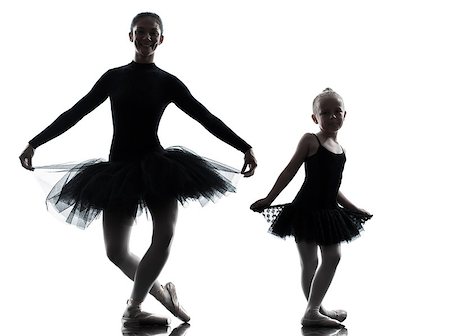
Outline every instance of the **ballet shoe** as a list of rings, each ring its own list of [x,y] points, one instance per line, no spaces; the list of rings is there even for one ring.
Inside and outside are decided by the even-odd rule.
[[[164,305],[172,314],[184,322],[188,322],[190,319],[190,317],[179,303],[175,287],[176,286],[172,283],[170,282],[163,286],[163,289],[167,291],[170,297],[171,302],[172,304],[168,306]]]
[[[344,310],[323,310],[325,311],[320,311],[321,314],[338,321],[341,322],[343,322],[347,317],[347,312]]]
[[[185,322],[184,322],[174,329],[172,331],[169,336],[181,336],[185,335],[187,331],[190,327],[190,324]]]
[[[339,328],[319,327],[302,327],[301,330],[301,335],[304,336],[347,336],[348,334],[347,329],[343,328]]]
[[[344,327],[342,324],[337,321],[333,319],[323,315],[322,316],[318,316],[313,318],[308,317],[308,318],[304,317],[302,318],[301,323],[304,327],[316,327],[335,328],[340,328]]]
[[[122,317],[122,322],[124,327],[131,327],[151,325],[157,325],[166,326],[170,324],[170,319],[166,317],[160,316],[153,314],[141,311],[140,306],[129,306],[126,310]]]

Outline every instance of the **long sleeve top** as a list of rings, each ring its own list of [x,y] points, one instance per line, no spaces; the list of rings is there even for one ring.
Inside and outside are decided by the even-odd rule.
[[[127,65],[108,70],[96,83],[87,95],[80,100],[71,108],[59,116],[56,120],[40,133],[29,141],[30,145],[36,148],[68,130],[86,115],[92,111],[109,97],[111,104],[113,127],[113,136],[110,153],[110,160],[127,160],[139,157],[143,153],[161,148],[157,133],[162,114],[167,106],[172,103],[201,124],[216,137],[242,152],[246,151],[252,147],[237,135],[218,118],[213,115],[199,102],[193,97],[187,88],[178,78],[159,68],[154,63],[146,64],[133,62]]]

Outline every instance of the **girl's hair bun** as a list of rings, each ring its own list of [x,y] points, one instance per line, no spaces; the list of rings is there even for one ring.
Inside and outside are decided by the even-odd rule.
[[[338,93],[331,89],[332,88],[327,87],[319,94],[314,98],[313,103],[313,112],[316,113],[317,113],[318,109],[318,105],[321,98],[326,97],[333,96],[339,100],[343,103],[343,99],[342,98]]]

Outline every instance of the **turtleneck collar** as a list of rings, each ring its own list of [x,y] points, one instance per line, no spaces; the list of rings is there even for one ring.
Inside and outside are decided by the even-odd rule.
[[[130,64],[131,66],[135,68],[146,69],[151,69],[156,68],[156,64],[154,63],[138,63],[133,60]]]

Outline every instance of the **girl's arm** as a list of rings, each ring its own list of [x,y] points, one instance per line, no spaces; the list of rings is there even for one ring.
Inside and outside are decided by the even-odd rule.
[[[288,164],[279,176],[274,185],[266,197],[253,203],[250,208],[255,211],[261,210],[266,207],[270,205],[275,199],[285,188],[294,177],[305,160],[309,156],[311,149],[312,144],[316,143],[315,137],[311,134],[305,134],[301,139],[293,156]]]
[[[345,197],[341,191],[339,191],[337,197],[337,201],[342,207],[353,211],[365,213],[365,214],[370,215],[366,210],[358,208]]]

